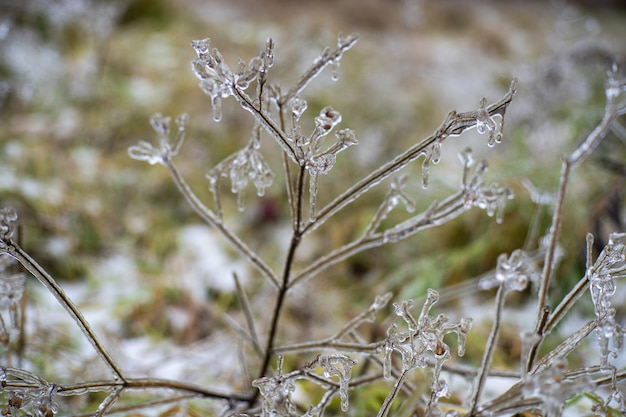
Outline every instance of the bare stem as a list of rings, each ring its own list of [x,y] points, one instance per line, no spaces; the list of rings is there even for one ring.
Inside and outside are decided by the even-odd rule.
[[[54,295],[57,300],[66,310],[89,341],[105,364],[106,364],[117,378],[122,381],[126,380],[121,370],[106,350],[95,333],[78,308],[65,292],[41,265],[40,265],[27,253],[20,247],[12,241],[8,240],[3,242],[7,245],[8,250],[7,254],[13,257],[39,281]]]
[[[310,223],[303,229],[306,234],[321,225],[333,215],[375,186],[412,162],[425,153],[427,148],[437,141],[441,142],[451,136],[457,136],[469,129],[476,127],[478,112],[474,111],[459,113],[452,111],[436,131],[432,134],[393,159],[372,172],[366,177],[355,184],[319,211],[315,222]],[[490,116],[499,115],[503,117],[506,110],[516,92],[517,82],[514,78],[508,91],[502,99],[490,105],[486,109]]]
[[[272,282],[276,288],[281,288],[278,279],[270,267],[235,234],[223,224],[221,220],[207,207],[203,204],[193,192],[171,160],[166,160],[165,164],[169,171],[177,187],[187,202],[204,221],[211,226],[216,228],[234,248],[258,270],[258,271]]]
[[[501,321],[502,312],[506,295],[506,289],[504,283],[499,286],[496,297],[496,307],[495,316],[491,331],[487,341],[485,350],[482,361],[475,380],[473,391],[472,391],[470,415],[473,415],[476,410],[481,393],[486,379],[496,345]]]

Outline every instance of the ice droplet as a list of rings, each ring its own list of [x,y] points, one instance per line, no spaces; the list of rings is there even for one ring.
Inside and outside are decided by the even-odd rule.
[[[430,168],[431,156],[429,153],[425,158],[422,164],[422,187],[427,190],[429,183],[429,176]]]
[[[216,95],[212,97],[212,117],[215,122],[220,122],[222,117],[221,98],[219,95]]]
[[[340,72],[340,60],[335,60],[332,64],[332,65],[331,79],[334,81],[338,81]]]
[[[434,164],[438,164],[440,160],[441,154],[441,142],[439,141],[435,141],[432,145],[431,155],[431,159]]]
[[[476,121],[476,128],[479,134],[490,133],[488,145],[492,148],[495,144],[495,139],[493,133],[497,129],[497,125],[486,109],[487,102],[486,98],[482,98],[480,102],[479,108],[477,112]]]

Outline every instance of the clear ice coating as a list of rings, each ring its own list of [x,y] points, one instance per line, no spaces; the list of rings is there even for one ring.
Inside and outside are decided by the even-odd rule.
[[[456,333],[458,338],[458,356],[464,356],[466,336],[470,329],[472,322],[470,318],[464,318],[455,324],[450,324],[448,319],[443,313],[435,317],[430,316],[430,312],[434,304],[438,301],[439,295],[435,290],[429,289],[420,313],[418,317],[414,317],[412,311],[416,304],[411,300],[402,301],[394,304],[395,314],[405,322],[407,330],[400,330],[395,322],[388,328],[384,349],[383,372],[385,378],[390,378],[392,362],[391,356],[394,351],[400,354],[402,361],[402,370],[407,371],[417,367],[425,368],[434,362],[431,389],[435,390],[440,388],[439,377],[444,362],[450,359],[450,349],[443,339],[448,333]]]
[[[486,162],[480,162],[474,171],[474,174],[470,176],[470,171],[475,162],[470,149],[467,149],[461,153],[460,158],[464,165],[462,188],[464,192],[464,204],[467,208],[475,206],[486,211],[487,215],[491,217],[495,215],[497,223],[502,223],[506,201],[513,198],[511,190],[507,187],[501,187],[497,184],[492,184],[487,188],[482,177],[487,168]]]
[[[134,159],[148,162],[152,165],[165,162],[178,154],[184,140],[189,119],[189,115],[185,113],[178,115],[175,120],[177,127],[176,137],[171,142],[171,117],[164,117],[161,113],[156,113],[150,119],[150,123],[157,135],[159,144],[158,148],[146,141],[141,141],[136,145],[130,146],[128,149],[129,156]]]
[[[13,236],[15,228],[15,223],[18,218],[17,212],[11,207],[3,207],[0,211],[0,239],[5,240],[11,239]],[[0,248],[5,245],[2,243],[0,243]]]
[[[290,104],[293,117],[295,122],[297,122],[300,118],[307,108],[308,104],[307,101],[298,97],[294,97],[291,101]]]
[[[567,371],[567,361],[563,358],[554,360],[551,365],[542,371],[534,374],[530,373],[526,374],[522,382],[522,393],[525,397],[530,398],[534,397],[541,400],[541,407],[546,416],[561,416],[565,402],[575,395],[588,391],[594,384],[588,374],[583,374],[573,378],[567,378],[565,375]]]
[[[479,105],[476,118],[476,128],[479,134],[489,133],[488,146],[493,147],[496,143],[500,143],[502,139],[503,120],[502,119],[499,127],[487,110],[486,108],[487,102],[486,98],[482,98]]]
[[[616,290],[615,279],[626,277],[626,233],[611,233],[608,242],[593,264],[591,259],[587,260],[587,279],[589,280],[590,292],[597,320],[597,326],[596,333],[601,352],[601,366],[608,366],[609,356],[615,357],[623,345],[624,329],[616,320],[616,311],[611,302]],[[588,259],[592,253],[593,236],[588,234],[587,245]]]
[[[350,357],[342,354],[327,355],[323,354],[318,356],[319,365],[323,370],[325,378],[338,377],[340,386],[339,392],[341,404],[341,410],[345,413],[348,409],[348,386],[351,376],[351,370],[354,365],[356,365],[357,361]]]
[[[274,174],[262,155],[258,150],[258,141],[255,133],[253,137],[246,147],[234,154],[226,158],[208,172],[205,177],[209,180],[209,188],[212,192],[217,203],[219,206],[219,188],[217,185],[220,177],[225,177],[230,179],[230,188],[232,193],[237,195],[237,204],[238,210],[243,211],[245,208],[245,191],[248,185],[249,181],[253,182],[258,196],[263,196],[266,190],[273,182]],[[253,130],[258,133],[258,129]]]
[[[523,291],[527,286],[529,282],[538,282],[540,276],[540,272],[535,263],[523,250],[517,248],[508,258],[506,254],[500,254],[498,258],[496,270],[494,276],[481,279],[479,283],[480,288],[484,290],[503,285],[507,291]]]
[[[252,381],[252,385],[258,389],[263,399],[262,406],[262,416],[291,416],[296,415],[296,406],[292,399],[298,380],[305,380],[317,385],[326,391],[317,405],[309,407],[304,416],[311,416],[318,415],[319,410],[323,408],[336,393],[335,382],[331,379],[338,378],[341,409],[345,412],[348,408],[348,391],[352,368],[358,362],[351,357],[341,354],[321,354],[309,363],[305,364],[303,368],[295,370],[286,374],[282,373],[280,361],[276,376],[262,377]],[[323,376],[316,371],[318,367],[322,370]]]

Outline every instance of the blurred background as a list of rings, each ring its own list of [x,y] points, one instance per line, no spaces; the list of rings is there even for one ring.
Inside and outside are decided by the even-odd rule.
[[[20,239],[24,248],[66,286],[101,335],[115,342],[114,356],[136,373],[171,377],[211,384],[212,379],[198,363],[216,368],[214,374],[231,372],[236,356],[217,365],[207,352],[229,357],[227,325],[218,319],[225,310],[238,315],[231,272],[240,274],[260,312],[273,292],[188,208],[164,169],[129,159],[126,149],[140,140],[155,141],[148,119],[156,112],[173,117],[186,111],[191,116],[186,144],[176,160],[193,189],[210,206],[212,201],[204,173],[246,143],[253,125],[251,116],[226,99],[221,123],[212,121],[210,99],[200,91],[189,63],[195,56],[190,40],[210,37],[232,69],[240,56],[246,62],[274,38],[276,59],[269,80],[288,88],[327,45],[335,46],[338,33],[359,32],[359,43],[343,57],[337,82],[327,70],[305,91],[309,118],[328,104],[343,114],[341,127],[355,130],[360,145],[341,154],[336,168],[320,182],[320,201],[325,203],[374,168],[434,131],[450,110],[475,110],[483,96],[491,103],[504,96],[513,77],[519,80],[518,94],[507,114],[504,142],[489,149],[486,138],[474,132],[445,141],[441,163],[432,167],[429,190],[421,190],[420,161],[406,170],[412,178],[407,189],[421,209],[457,190],[462,171],[456,155],[468,145],[491,165],[486,180],[510,186],[515,194],[500,225],[477,209],[441,228],[430,230],[397,245],[368,251],[324,273],[292,295],[283,337],[293,341],[324,335],[365,308],[377,294],[393,290],[397,299],[422,297],[427,287],[439,289],[459,284],[494,268],[498,254],[523,246],[535,208],[523,180],[530,180],[538,190],[553,193],[558,183],[561,155],[572,150],[603,114],[605,73],[614,61],[626,66],[626,9],[621,1],[353,0],[288,1],[116,0],[0,0],[0,204],[15,206],[21,218]],[[561,244],[566,253],[553,294],[565,293],[583,274],[586,232],[596,233],[601,243],[610,231],[623,230],[624,176],[626,172],[625,130],[617,126],[591,160],[574,172]],[[91,351],[80,353],[80,336],[49,297],[33,284],[28,300],[33,306],[26,312],[31,333],[45,333],[45,343],[32,336],[26,353],[43,374],[72,378],[95,360]],[[228,222],[278,269],[282,263],[290,225],[281,178],[265,196],[258,199],[250,189],[245,213],[237,213],[232,198],[225,201]],[[361,199],[335,226],[325,228],[303,248],[303,263],[348,239],[358,237],[387,189],[384,185]],[[276,149],[266,140],[268,158],[279,173],[281,163],[270,155]],[[56,350],[60,364],[36,356]],[[540,219],[538,235],[545,234],[550,212]],[[476,340],[489,331],[478,326]],[[477,290],[473,280],[463,291]],[[518,350],[511,341],[510,356]],[[398,209],[397,219],[407,215]]]

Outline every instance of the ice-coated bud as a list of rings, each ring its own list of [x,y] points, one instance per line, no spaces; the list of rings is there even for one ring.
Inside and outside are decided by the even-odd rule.
[[[266,42],[266,47],[264,55],[265,61],[265,66],[266,68],[270,68],[273,66],[274,62],[274,43],[272,38],[268,38]]]
[[[476,122],[476,126],[478,133],[483,134],[489,132],[493,132],[496,130],[497,126],[495,122],[486,109],[487,102],[486,98],[482,98],[480,102],[479,108],[477,114]]]
[[[205,59],[210,56],[210,38],[206,38],[201,40],[193,40],[191,43],[192,48],[194,49],[199,59]]]
[[[354,131],[350,129],[343,129],[335,133],[339,143],[344,147],[346,147],[358,144]]]
[[[150,123],[153,128],[157,134],[161,137],[168,137],[170,132],[170,127],[171,117],[165,117],[160,113],[155,113],[150,119]]]
[[[293,116],[296,121],[299,120],[302,115],[307,108],[308,105],[306,100],[302,99],[298,97],[294,97],[290,102],[291,109]]]
[[[328,132],[334,128],[337,124],[341,122],[342,117],[340,113],[333,109],[333,108],[329,106],[322,109],[319,116],[315,118],[315,122],[317,127],[323,132]]]

